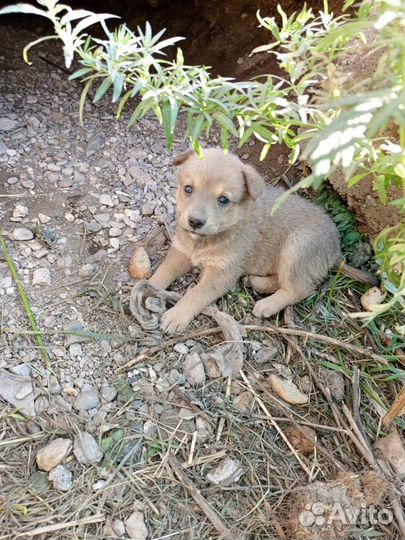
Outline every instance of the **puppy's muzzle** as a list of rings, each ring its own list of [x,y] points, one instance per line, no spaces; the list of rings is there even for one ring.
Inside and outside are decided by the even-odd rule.
[[[193,230],[196,230],[201,228],[205,225],[206,221],[200,218],[196,218],[191,216],[188,218],[188,222],[190,226],[191,226]]]

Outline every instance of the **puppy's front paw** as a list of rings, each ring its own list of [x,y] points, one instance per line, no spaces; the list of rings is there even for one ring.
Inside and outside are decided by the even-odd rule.
[[[193,319],[185,311],[184,309],[175,306],[164,313],[161,319],[161,329],[170,334],[179,333],[185,330],[191,321]]]

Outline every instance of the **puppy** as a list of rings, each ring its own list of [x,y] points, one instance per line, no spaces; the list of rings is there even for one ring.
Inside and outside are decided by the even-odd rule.
[[[284,190],[276,187],[266,187],[263,179],[252,166],[242,163],[237,156],[230,154],[225,155],[221,149],[204,149],[204,160],[200,159],[191,149],[174,158],[173,164],[178,167],[177,214],[176,233],[167,256],[150,279],[150,284],[164,290],[175,280],[186,274],[195,266],[202,267],[200,282],[185,294],[176,305],[164,314],[161,321],[161,328],[168,333],[181,332],[207,306],[226,293],[244,275],[248,276],[248,283],[254,290],[267,296],[254,304],[253,313],[256,317],[270,317],[284,308],[305,298],[312,293],[331,268],[340,266],[345,273],[360,281],[375,283],[375,279],[364,272],[349,267],[343,263],[338,232],[333,222],[319,207],[296,195],[291,195],[272,216],[272,206]]]

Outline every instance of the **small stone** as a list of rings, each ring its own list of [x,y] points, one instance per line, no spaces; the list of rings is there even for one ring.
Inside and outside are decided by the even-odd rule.
[[[86,336],[77,335],[73,333],[68,332],[81,332],[85,331],[84,326],[78,321],[71,321],[62,327],[66,333],[66,343],[68,346],[77,343],[81,343],[89,341],[89,338]],[[72,354],[74,356],[83,354],[80,347],[80,352]]]
[[[198,353],[193,353],[186,356],[183,365],[183,371],[185,376],[188,383],[192,385],[200,385],[204,384],[206,376],[204,366],[200,357]]]
[[[17,183],[18,182],[18,178],[16,177],[11,177],[9,178],[8,178],[7,182],[9,185],[13,185]]]
[[[100,392],[102,399],[108,402],[110,402],[114,400],[117,395],[117,391],[114,387],[106,385],[105,385],[101,387]]]
[[[0,117],[0,131],[10,131],[14,129],[17,125],[18,124],[17,121],[10,119],[6,117]]]
[[[366,311],[371,312],[375,311],[375,307],[383,302],[385,296],[382,292],[378,287],[372,287],[363,294],[360,299],[361,304]]]
[[[9,373],[5,371],[0,371],[0,397],[17,408],[24,416],[31,417],[35,417],[36,413],[34,401],[34,394],[32,380],[29,378]],[[24,398],[18,397],[24,395]]]
[[[35,237],[34,236],[33,232],[29,229],[21,227],[19,227],[14,229],[13,234],[13,239],[19,241],[27,241],[31,240]]]
[[[125,525],[123,521],[118,519],[116,519],[112,521],[112,528],[115,534],[119,537],[121,537],[125,535]]]
[[[6,289],[12,286],[12,278],[10,277],[2,277],[4,278],[0,278],[0,288],[2,288]]]
[[[59,182],[59,186],[62,188],[70,188],[73,184],[73,178],[67,177],[65,176],[61,178],[61,179]]]
[[[245,413],[249,411],[253,400],[253,396],[252,395],[249,391],[243,391],[233,399],[233,404],[240,412]]]
[[[70,451],[72,447],[72,443],[70,439],[61,438],[57,438],[52,441],[38,451],[36,457],[37,464],[39,469],[45,471],[49,471],[53,469],[63,461]]]
[[[197,438],[200,443],[204,442],[210,438],[213,432],[212,428],[209,422],[204,418],[200,416],[197,416],[196,420],[195,420],[197,432]]]
[[[390,464],[394,472],[398,475],[401,480],[405,477],[405,448],[401,437],[398,431],[393,431],[388,435],[379,439],[374,443],[373,447],[376,457]]]
[[[37,414],[40,414],[44,412],[48,409],[49,405],[49,401],[46,396],[40,395],[35,401],[35,409]]]
[[[214,484],[223,486],[228,485],[239,480],[243,473],[243,470],[240,464],[240,462],[227,456],[217,467],[210,471],[207,475],[207,480]]]
[[[300,426],[300,428],[293,426],[287,428],[286,433],[289,440],[293,447],[304,455],[307,456],[313,454],[315,446],[316,437],[316,433],[313,429],[308,426]]]
[[[9,368],[10,372],[15,373],[13,374],[19,375],[23,377],[27,377],[27,378],[31,376],[31,367],[25,363],[21,363],[21,364],[16,365]]]
[[[81,356],[82,354],[82,349],[79,343],[74,343],[69,346],[69,351],[70,355],[74,357]]]
[[[28,214],[28,208],[25,206],[19,203],[17,203],[13,211],[13,218],[14,218],[18,219],[26,217]]]
[[[180,354],[185,355],[189,353],[189,350],[187,346],[183,343],[177,343],[174,347],[174,351]]]
[[[25,180],[21,182],[22,186],[26,189],[34,189],[35,185],[35,183],[31,180]]]
[[[145,436],[151,439],[155,438],[157,434],[157,428],[155,424],[152,420],[148,420],[144,423],[143,427],[143,431]]]
[[[40,223],[45,224],[50,222],[52,218],[44,214],[40,213],[38,214],[38,218],[40,222]]]
[[[252,356],[257,363],[262,364],[269,362],[277,353],[278,350],[276,346],[265,346],[261,348]]]
[[[103,452],[96,442],[92,435],[90,433],[84,432],[76,436],[74,440],[74,445],[73,452],[75,456],[79,463],[86,464],[94,464],[99,462],[103,457]]]
[[[78,271],[78,275],[81,277],[88,277],[92,276],[95,272],[95,265],[91,264],[84,264]]]
[[[144,247],[139,245],[135,250],[132,256],[130,261],[128,270],[131,276],[136,279],[145,279],[149,277],[151,273],[151,262],[149,257]]]
[[[85,385],[80,393],[75,400],[73,404],[74,410],[82,411],[86,411],[93,408],[96,408],[99,403],[100,398],[97,392],[93,387],[89,385]]]
[[[119,249],[120,243],[118,238],[110,238],[110,243],[111,247],[115,250]]]
[[[105,206],[114,207],[115,205],[115,204],[110,194],[101,194],[99,198],[99,200],[100,204]]]
[[[59,394],[61,390],[61,388],[58,380],[55,375],[50,375],[48,385],[49,390],[51,394]]]
[[[128,535],[131,540],[146,540],[147,536],[148,536],[148,532],[147,528],[145,524],[143,513],[138,511],[134,511],[129,517],[126,521],[125,526],[126,524],[126,530]]]
[[[66,492],[72,487],[73,481],[73,477],[72,472],[63,465],[59,465],[51,470],[48,477],[50,481],[52,481],[54,488],[60,491]]]
[[[121,236],[122,232],[123,231],[119,228],[117,227],[113,227],[109,229],[109,236],[112,237],[117,237]]]
[[[51,283],[51,276],[50,271],[47,267],[43,267],[35,270],[33,274],[32,284],[35,285],[44,285],[49,286]]]
[[[270,383],[275,393],[285,401],[291,404],[304,404],[308,402],[308,396],[302,393],[297,387],[294,383],[287,381],[282,379],[276,375],[272,374],[269,378]]]
[[[153,202],[147,202],[142,205],[141,210],[142,215],[146,217],[153,215],[153,214],[155,207],[155,203]]]

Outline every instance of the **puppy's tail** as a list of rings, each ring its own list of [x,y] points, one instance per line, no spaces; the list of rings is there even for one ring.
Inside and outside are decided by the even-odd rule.
[[[370,284],[376,287],[379,283],[378,279],[370,274],[362,270],[352,267],[347,264],[342,260],[338,266],[338,270],[348,277],[360,282]]]

